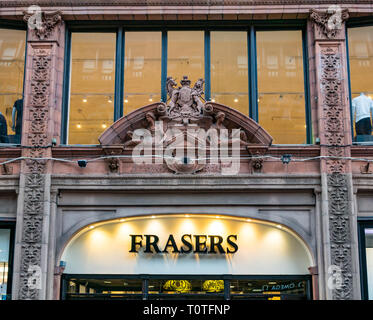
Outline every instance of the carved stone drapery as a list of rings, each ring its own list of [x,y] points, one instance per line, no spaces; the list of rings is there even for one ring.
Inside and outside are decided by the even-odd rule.
[[[310,11],[310,17],[315,23],[318,27],[316,30],[316,37],[318,38],[335,39],[340,33],[343,30],[342,25],[349,17],[348,10],[346,9],[341,10],[339,6],[331,6],[329,11],[320,11],[312,9]]]
[[[24,21],[28,23],[31,27],[30,29],[36,36],[39,40],[47,40],[52,34],[55,28],[62,20],[60,11],[52,12],[48,13],[40,10],[40,13],[35,13],[31,14],[24,11]],[[35,76],[43,76],[43,73],[40,74]],[[44,63],[41,59],[38,63]],[[37,20],[40,19],[40,21]]]

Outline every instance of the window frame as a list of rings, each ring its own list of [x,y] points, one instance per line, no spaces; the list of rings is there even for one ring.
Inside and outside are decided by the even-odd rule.
[[[359,255],[360,277],[361,300],[369,300],[368,289],[368,278],[367,271],[366,254],[365,249],[366,251],[365,230],[367,228],[373,228],[373,217],[366,217],[362,218],[358,218],[358,247]]]
[[[204,32],[204,64],[205,94],[206,101],[211,100],[211,42],[210,35],[212,31],[247,31],[248,75],[248,116],[258,122],[258,101],[257,70],[256,31],[270,31],[301,30],[302,34],[305,113],[306,135],[307,143],[302,145],[312,145],[312,123],[310,103],[310,97],[307,42],[307,21],[303,19],[298,20],[262,20],[218,21],[214,20],[198,21],[148,21],[147,26],[140,21],[114,21],[110,22],[104,21],[75,21],[67,22],[65,44],[64,76],[63,89],[61,136],[61,145],[80,146],[93,146],[91,145],[68,144],[67,137],[69,118],[71,59],[71,32],[116,32],[115,88],[114,93],[114,122],[123,116],[124,79],[125,39],[125,32],[134,31],[142,32],[147,31],[157,31],[162,33],[161,78],[161,101],[166,103],[167,99],[166,83],[167,75],[167,52],[168,46],[167,31],[194,31],[198,30]],[[293,146],[298,144],[288,144]]]
[[[348,30],[351,28],[355,28],[373,26],[373,17],[361,17],[359,18],[351,18],[346,22],[345,33],[347,63],[348,83],[348,97],[349,101],[350,119],[350,127],[352,141],[352,145],[373,145],[373,142],[359,142],[353,141],[354,136],[353,127],[354,123],[352,115],[352,98],[351,81],[350,64],[349,45]]]
[[[2,221],[0,218],[0,229],[5,229],[10,230],[9,252],[8,263],[8,268],[7,289],[7,296],[10,298],[6,300],[11,300],[13,277],[13,263],[14,257],[15,237],[15,229],[16,225],[15,222],[11,221]]]
[[[9,20],[0,20],[0,28],[2,29],[17,30],[25,31],[25,54],[23,72],[23,78],[22,95],[24,99],[25,79],[26,68],[27,62],[27,51],[28,35],[28,31],[27,24],[24,22]],[[18,147],[21,146],[22,142],[22,136],[23,124],[22,122],[21,134],[21,138],[20,143],[0,143],[0,147],[5,147],[14,146]],[[24,111],[25,107],[24,109],[23,107],[23,113]]]

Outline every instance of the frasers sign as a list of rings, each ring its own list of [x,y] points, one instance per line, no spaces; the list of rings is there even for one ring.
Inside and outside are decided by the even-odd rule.
[[[161,246],[159,243],[160,238],[156,235],[145,234],[143,235],[130,235],[131,241],[131,247],[129,252],[134,253],[141,251],[145,253],[183,253],[206,254],[232,254],[238,252],[238,246],[236,243],[237,239],[237,235],[229,235],[225,238],[218,235],[201,235],[183,234],[180,238],[181,245],[177,245],[174,235],[170,234],[165,245]]]
[[[133,217],[85,227],[67,243],[60,260],[66,261],[65,272],[75,274],[254,274],[307,274],[309,267],[313,265],[312,257],[308,253],[307,248],[298,237],[284,228],[278,228],[274,225],[250,220],[225,216],[213,216],[179,214],[169,215]]]

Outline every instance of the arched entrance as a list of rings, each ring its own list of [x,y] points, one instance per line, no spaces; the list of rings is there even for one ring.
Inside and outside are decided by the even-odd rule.
[[[67,299],[108,298],[131,299],[188,299],[225,299],[311,299],[311,286],[307,268],[313,265],[313,259],[307,246],[301,238],[286,226],[259,220],[226,216],[180,214],[168,215],[129,217],[97,223],[83,228],[69,241],[62,254],[61,260],[67,264],[62,279],[62,298]]]

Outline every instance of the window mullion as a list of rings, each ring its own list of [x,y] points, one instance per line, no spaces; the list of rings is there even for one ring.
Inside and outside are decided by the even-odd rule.
[[[205,99],[206,101],[210,101],[211,97],[211,54],[210,35],[210,31],[206,29],[205,34],[205,53],[204,51],[205,57]]]
[[[249,79],[249,117],[258,122],[258,110],[257,95],[258,97],[257,90],[257,65],[256,39],[254,26],[251,26],[248,32],[248,49]]]
[[[168,42],[167,35],[167,31],[162,31],[162,53],[161,72],[161,98],[162,102],[166,103],[167,101],[167,92],[166,88],[167,74],[167,65],[168,45],[167,40]]]
[[[124,58],[125,50],[124,52],[125,40],[123,27],[119,27],[117,31],[116,51],[115,68],[115,87],[114,110],[114,122],[123,116],[123,103],[124,81]]]

